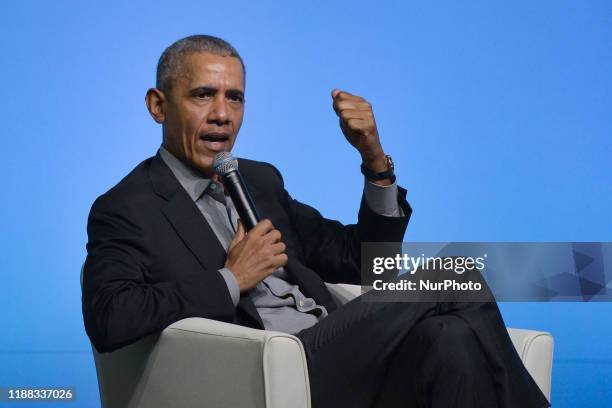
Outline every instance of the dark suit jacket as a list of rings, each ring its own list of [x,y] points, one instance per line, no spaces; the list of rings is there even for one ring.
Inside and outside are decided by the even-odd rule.
[[[261,319],[248,294],[242,294],[238,307],[234,307],[226,285],[218,270],[224,266],[226,253],[202,214],[158,154],[140,164],[117,185],[94,202],[88,220],[87,258],[84,266],[82,303],[86,331],[98,352],[108,352],[128,344],[148,334],[159,331],[176,321],[188,317],[203,317],[263,329]],[[405,190],[400,188],[400,204],[405,216],[396,218],[380,216],[369,209],[362,198],[357,224],[344,226],[338,222],[323,218],[318,211],[291,198],[284,188],[282,177],[276,168],[266,163],[239,159],[239,167],[261,217],[270,219],[281,233],[289,260],[285,269],[292,280],[304,293],[332,312],[337,308],[324,282],[360,283],[360,242],[402,241],[412,209],[405,200]]]

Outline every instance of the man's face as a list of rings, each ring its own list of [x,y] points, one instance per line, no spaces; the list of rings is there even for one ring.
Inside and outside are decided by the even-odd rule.
[[[199,170],[207,176],[212,176],[212,164],[216,153],[231,150],[242,123],[244,110],[244,79],[242,66],[238,58],[220,56],[207,53],[193,53],[184,59],[184,74],[176,78],[167,97],[164,126],[164,147],[186,164]]]

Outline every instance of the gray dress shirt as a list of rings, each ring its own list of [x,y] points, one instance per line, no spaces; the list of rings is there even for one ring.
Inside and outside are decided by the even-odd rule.
[[[285,269],[280,267],[250,290],[249,294],[263,322],[265,329],[290,333],[295,333],[313,325],[328,315],[327,310],[312,299],[305,296],[296,285],[291,283]],[[238,215],[230,197],[225,194],[222,184],[203,177],[188,167],[161,146],[160,155],[185,190],[195,203],[226,251],[235,235],[238,219]],[[401,211],[397,199],[397,184],[382,186],[365,181],[364,194],[367,205],[378,214],[386,216],[401,216]],[[235,277],[229,269],[223,268],[218,271],[224,279],[233,302],[236,307],[240,298],[239,286]]]

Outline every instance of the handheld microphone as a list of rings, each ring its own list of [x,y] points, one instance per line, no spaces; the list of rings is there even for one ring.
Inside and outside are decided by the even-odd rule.
[[[213,171],[220,177],[236,208],[238,214],[247,232],[250,230],[261,220],[252,199],[247,189],[243,179],[238,169],[238,162],[230,152],[221,152],[216,155],[213,164]]]

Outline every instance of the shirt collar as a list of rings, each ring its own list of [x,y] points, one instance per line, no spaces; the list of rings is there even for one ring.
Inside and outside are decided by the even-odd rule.
[[[173,155],[162,146],[159,147],[159,152],[162,159],[170,169],[179,182],[194,202],[198,200],[211,183],[211,179],[202,176],[194,170],[190,168]]]

